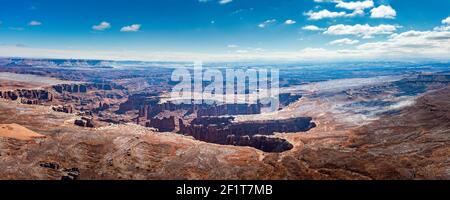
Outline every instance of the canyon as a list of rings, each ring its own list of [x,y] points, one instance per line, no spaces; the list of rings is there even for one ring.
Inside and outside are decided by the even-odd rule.
[[[166,99],[172,84],[169,80],[171,70],[163,68],[140,69],[88,68],[22,65],[16,62],[0,67],[0,130],[9,130],[0,132],[0,166],[4,169],[0,173],[0,179],[81,180],[92,179],[192,179],[196,180],[213,179],[291,179],[450,179],[450,164],[448,160],[450,149],[450,95],[450,77],[445,70],[424,73],[422,68],[409,74],[374,77],[360,77],[331,80],[326,79],[305,83],[299,83],[298,74],[290,73],[281,77],[280,110],[268,113],[263,105],[258,102],[243,104],[209,104],[203,103],[177,104]],[[12,82],[6,78],[12,74],[20,78]]]

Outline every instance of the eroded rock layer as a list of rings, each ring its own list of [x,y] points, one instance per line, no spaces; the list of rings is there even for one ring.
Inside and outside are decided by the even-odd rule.
[[[180,133],[191,136],[199,140],[219,144],[256,147],[255,148],[268,152],[281,152],[289,150],[293,147],[290,143],[283,139],[271,137],[274,133],[284,133],[305,132],[316,126],[312,119],[307,117],[282,120],[251,121],[247,122],[242,122],[234,123],[232,117],[206,117],[202,118],[197,118],[192,121],[190,125],[186,125],[181,118],[179,121]]]

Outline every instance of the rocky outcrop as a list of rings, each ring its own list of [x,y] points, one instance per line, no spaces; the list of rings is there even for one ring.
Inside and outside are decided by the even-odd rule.
[[[88,91],[95,90],[102,90],[107,91],[115,89],[122,89],[124,88],[120,86],[113,83],[85,83],[81,84],[64,84],[54,85],[53,88],[57,93],[65,93],[63,92],[72,93],[87,93]]]
[[[87,91],[87,85],[81,84],[59,84],[61,85],[57,85],[53,86],[53,88],[56,92],[61,93],[65,92],[72,93],[86,93]]]
[[[45,90],[34,90],[20,89],[16,89],[18,90],[6,91],[0,91],[0,98],[6,99],[8,100],[15,101],[17,100],[24,104],[39,104],[44,102],[48,102],[53,100],[53,96],[49,91]]]
[[[17,93],[13,91],[0,91],[0,96],[1,98],[10,100],[14,101],[18,99],[19,97]]]
[[[73,180],[77,180],[80,175],[80,170],[77,168],[72,168],[70,169],[65,169],[63,170],[64,176],[61,177],[61,180],[67,180],[71,181]]]
[[[175,122],[175,118],[173,116],[166,118],[167,117],[161,118],[154,118],[149,121],[151,122],[147,122],[146,126],[148,127],[152,127],[158,129],[158,131],[163,132],[169,132],[174,131],[176,127]]]
[[[422,82],[427,82],[438,83],[436,82],[445,83],[450,83],[450,74],[422,74],[418,76],[417,79],[411,80],[409,81]]]
[[[316,126],[314,122],[312,122],[312,118],[304,117],[282,120],[250,121],[252,122],[233,122],[233,117],[206,117],[193,120],[190,125],[186,125],[184,121],[179,119],[180,133],[191,136],[199,140],[212,143],[228,145],[248,146],[269,152],[280,152],[292,149],[292,146],[285,140],[268,136],[272,135],[277,132],[302,132],[310,130]]]
[[[99,102],[98,107],[94,109],[93,108],[93,112],[97,113],[101,111],[104,111],[110,109],[112,105],[107,103]]]
[[[93,118],[83,117],[80,119],[78,119],[74,121],[74,124],[81,127],[94,128],[96,127],[96,125]]]
[[[231,134],[240,135],[271,135],[277,132],[281,133],[302,132],[308,131],[316,126],[311,117],[301,117],[289,119],[279,120],[268,120],[256,121],[240,122],[236,123],[232,122],[233,117],[205,117],[201,118],[198,118],[192,121],[191,126],[194,127],[208,127],[208,126],[229,131]],[[182,129],[185,130],[189,132],[189,129]]]
[[[242,115],[261,114],[261,104],[225,104],[221,105],[213,104],[175,104],[171,102],[167,102],[160,104],[157,102],[156,100],[152,101],[141,108],[143,116],[148,116],[149,119],[155,116],[159,113],[163,111],[173,111],[184,110],[188,113],[195,113],[197,117],[210,117],[214,116],[235,115]]]
[[[242,146],[247,146],[262,150],[262,151],[269,152],[282,152],[290,150],[293,148],[293,145],[286,140],[284,139],[272,137],[265,136],[261,135],[247,136],[236,137],[235,135],[228,135],[227,138],[226,143],[227,145]]]
[[[52,107],[52,110],[56,112],[58,112],[69,113],[69,114],[73,113],[73,106],[69,105],[65,105],[63,106],[58,106]]]
[[[153,109],[155,108],[159,101],[159,98],[156,98],[157,94],[150,94],[145,93],[141,94],[136,94],[129,96],[127,101],[121,104],[120,103],[119,110],[116,112],[119,114],[123,114],[129,111],[136,110],[140,110],[141,113],[148,112]],[[144,115],[140,116],[144,118]]]
[[[118,114],[123,114],[129,111],[138,110],[140,117],[147,117],[147,119],[151,119],[160,113],[164,111],[175,111],[184,110],[188,113],[195,113],[198,117],[207,116],[241,115],[260,114],[262,105],[258,103],[256,104],[224,104],[220,105],[216,104],[197,104],[193,102],[187,103],[183,103],[177,104],[169,101],[169,102],[160,103],[160,99],[158,94],[150,94],[145,93],[141,94],[136,94],[129,96],[128,100],[119,106]]]
[[[215,105],[201,104],[196,107],[197,116],[199,117],[206,116],[215,116],[234,115],[243,115],[260,114],[261,112],[261,104],[233,104]]]
[[[58,163],[49,162],[46,162],[39,164],[40,167],[49,169],[58,170],[60,167]]]
[[[283,93],[279,95],[280,104],[283,106],[287,106],[295,102],[299,101],[302,97],[303,96],[299,94]]]

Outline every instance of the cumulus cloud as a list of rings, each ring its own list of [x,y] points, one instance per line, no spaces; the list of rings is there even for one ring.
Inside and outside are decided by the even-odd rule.
[[[296,23],[296,21],[289,19],[284,22],[286,25],[291,25]]]
[[[337,45],[341,46],[346,45],[352,45],[357,44],[361,41],[357,40],[352,40],[348,38],[343,38],[345,39],[340,39],[332,41],[328,44],[333,45]]]
[[[311,20],[319,20],[327,18],[331,18],[348,17],[354,17],[365,14],[363,10],[355,10],[351,13],[343,12],[345,11],[338,12],[330,11],[326,9],[322,10],[315,12],[311,10],[303,14],[306,16],[308,16],[308,19]]]
[[[350,10],[362,10],[374,7],[374,3],[373,0],[366,0],[364,1],[354,1],[350,2],[338,1],[334,1],[338,3],[337,4],[336,7]]]
[[[306,13],[303,14],[309,17],[308,19],[311,20],[320,20],[326,18],[333,18],[342,17],[346,15],[348,13],[344,12],[332,12],[326,9],[316,12],[312,11],[309,11]]]
[[[303,27],[302,26],[302,30],[313,31],[321,31],[325,30],[324,28],[320,28],[314,25],[308,25]]]
[[[350,25],[338,24],[340,25],[334,25],[329,27],[324,33],[324,34],[333,35],[353,35],[361,37],[366,39],[371,38],[375,35],[388,35],[392,34],[397,30],[397,26],[391,25],[387,25],[383,24],[376,26],[371,26],[367,24],[361,25],[362,24]]]
[[[399,60],[404,59],[408,60],[433,59],[450,59],[450,32],[426,31],[409,31],[397,34],[393,34],[387,40],[383,41],[368,43],[359,45],[355,48],[349,49],[344,48],[336,50],[331,50],[323,48],[307,48],[294,51],[251,50],[245,48],[241,50],[237,49],[228,53],[222,53],[218,54],[210,53],[205,54],[188,52],[134,52],[130,51],[112,52],[105,52],[66,50],[34,49],[36,48],[9,46],[0,46],[0,55],[11,57],[30,57],[39,58],[43,57],[60,58],[89,59],[118,60],[167,61],[203,60],[206,61],[229,61],[250,60],[254,61],[271,60],[290,60],[294,61],[307,60],[315,61],[320,60],[357,60],[380,59],[386,60],[391,59]]]
[[[364,16],[365,14],[366,13],[362,10],[354,10],[353,12],[346,15],[345,17],[349,17]]]
[[[42,22],[33,20],[34,21],[29,22],[29,24],[27,25],[32,26],[38,26],[42,25]]]
[[[141,26],[140,24],[132,24],[134,25],[126,26],[121,28],[121,32],[138,32],[140,30]]]
[[[382,5],[376,8],[373,8],[371,11],[371,18],[381,18],[394,19],[396,16],[397,15],[396,10],[395,10],[390,6]]]
[[[434,31],[450,31],[450,26],[438,26],[440,27],[436,27],[435,26]]]
[[[99,25],[95,25],[91,28],[94,30],[101,31],[111,28],[111,24],[105,21],[101,22]]]
[[[269,19],[271,20],[267,20],[259,24],[258,27],[263,28],[264,28],[271,25],[275,24],[277,21],[276,19]]]
[[[450,32],[446,31],[419,31],[411,30],[398,34],[394,34],[386,41],[368,43],[358,46],[359,50],[369,51],[388,54],[391,53],[396,53],[402,55],[411,55],[413,56],[418,55],[428,57],[436,57],[445,56],[448,58],[450,51]]]
[[[363,11],[366,9],[374,7],[374,3],[373,0],[354,1],[346,1],[348,2],[341,0],[314,0],[314,2],[319,3],[334,3],[337,5],[334,7],[338,8],[356,11]]]
[[[443,22],[441,23],[446,24],[450,25],[450,16],[445,19],[441,21]]]
[[[208,53],[176,52],[132,52],[128,51],[114,52],[87,51],[40,49],[26,47],[10,46],[4,46],[0,45],[0,55],[8,57],[33,57],[37,58],[44,57],[61,58],[119,60],[138,60],[165,61],[170,60],[174,61],[195,60],[215,61],[246,60],[291,60],[295,61],[304,60],[347,60],[388,59],[403,60],[438,59],[450,60],[450,32],[447,30],[438,30],[420,31],[410,30],[405,32],[397,33],[397,26],[389,25],[370,26],[366,24],[364,25],[341,25],[330,26],[324,33],[334,35],[353,35],[361,37],[370,37],[374,35],[391,33],[388,38],[380,41],[367,43],[358,45],[354,48],[341,48],[337,50],[331,50],[323,48],[307,48],[294,51],[283,51],[241,48],[236,45],[227,45],[234,50],[227,53]],[[330,44],[342,46],[347,45],[358,44],[357,40],[353,40],[346,38],[330,42]],[[309,28],[303,27],[304,30],[322,30],[318,27],[310,24]],[[450,25],[445,18],[442,22],[444,27]]]
[[[440,22],[443,22],[441,23],[445,25],[437,27],[436,28],[435,26],[434,31],[450,31],[450,17],[449,17],[445,19],[444,19]]]

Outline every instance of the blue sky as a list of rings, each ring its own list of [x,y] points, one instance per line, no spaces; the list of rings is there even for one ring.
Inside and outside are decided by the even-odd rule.
[[[187,60],[202,59],[207,60],[274,59],[290,59],[294,60],[311,59],[380,59],[388,54],[393,59],[425,58],[448,59],[450,20],[447,24],[445,20],[450,16],[450,1],[442,0],[278,0],[112,0],[15,0],[0,0],[0,56],[56,57],[161,60],[172,59]],[[390,52],[382,46],[388,46],[396,52]],[[424,51],[419,56],[416,51]]]

